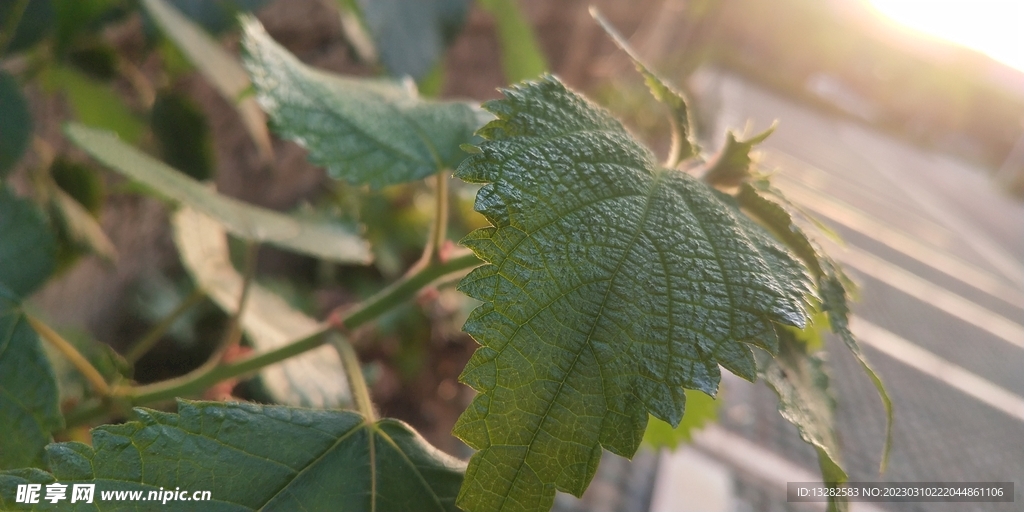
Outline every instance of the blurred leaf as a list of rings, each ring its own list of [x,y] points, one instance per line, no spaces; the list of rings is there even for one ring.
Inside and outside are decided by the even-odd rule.
[[[464,464],[431,446],[406,424],[389,418],[371,423],[358,413],[346,411],[322,411],[241,403],[178,401],[178,414],[136,408],[137,420],[119,425],[105,425],[92,430],[94,448],[74,441],[47,446],[47,457],[52,474],[38,470],[0,472],[0,508],[15,508],[16,485],[28,483],[97,483],[96,492],[118,490],[197,489],[210,490],[213,500],[206,507],[178,507],[176,502],[165,508],[215,510],[328,510],[406,512],[458,511],[453,502],[462,480]],[[116,510],[137,510],[138,503],[109,504]],[[140,508],[155,511],[166,507],[155,506]]]
[[[236,57],[228,53],[222,46],[199,27],[161,0],[142,0],[143,5],[164,32],[181,50],[203,75],[218,91],[225,100],[236,108],[246,129],[256,145],[262,162],[271,162],[273,158],[273,150],[266,124],[266,117],[253,97],[240,98],[251,87],[248,76]]]
[[[327,260],[346,263],[368,263],[370,259],[369,245],[358,236],[332,224],[303,222],[285,214],[257,207],[220,194],[134,148],[121,142],[112,134],[72,123],[66,127],[66,134],[72,141],[102,163],[133,180],[139,181],[161,196],[192,207],[214,218],[225,226],[229,232],[244,239],[273,244],[284,249],[307,254]]]
[[[13,53],[27,49],[37,43],[52,30],[55,20],[55,14],[52,0],[28,0],[13,36],[7,43],[6,53]],[[0,0],[0,28],[6,29],[10,21],[10,17],[15,14],[14,9],[22,0]],[[8,34],[2,34],[1,38],[7,38]]]
[[[783,327],[779,332],[779,354],[773,358],[763,352],[758,353],[758,373],[779,397],[779,413],[797,428],[803,440],[816,448],[824,483],[831,487],[845,483],[848,478],[839,461],[840,452],[835,430],[835,401],[831,394],[828,376],[825,371],[825,363],[819,356],[806,352],[806,344],[799,340],[798,336],[814,336],[818,334],[812,327],[802,331]],[[845,498],[830,498],[829,511],[844,511],[849,508]]]
[[[701,428],[706,424],[717,419],[720,402],[705,393],[687,389],[685,393],[686,398],[684,415],[678,426],[674,428],[668,423],[652,416],[650,418],[643,439],[644,444],[655,449],[666,448],[674,450],[679,444],[687,443],[691,441],[693,433]]]
[[[118,55],[116,49],[105,42],[95,42],[92,44],[79,46],[70,50],[67,56],[68,62],[88,75],[99,80],[108,81],[116,77],[118,73]]]
[[[653,97],[670,109],[670,122],[672,129],[672,146],[669,152],[669,165],[673,166],[698,154],[700,149],[692,139],[692,128],[689,116],[689,109],[682,93],[678,91],[651,71],[642,61],[627,42],[604,17],[599,14],[595,7],[591,7],[591,13],[613,40],[632,60],[637,70],[643,77]]]
[[[151,111],[150,125],[155,136],[159,143],[163,159],[167,164],[197,180],[204,181],[212,178],[215,170],[213,162],[214,158],[212,141],[205,114],[186,96],[170,91],[161,91],[157,96]]]
[[[236,26],[237,18],[240,13],[254,11],[269,3],[270,0],[168,0],[167,3],[212,34],[217,34]]]
[[[73,161],[63,157],[57,157],[50,166],[50,173],[57,185],[72,198],[94,216],[98,216],[105,201],[105,187],[98,170],[85,164]]]
[[[84,124],[113,131],[126,141],[133,143],[138,141],[145,131],[145,125],[131,111],[120,96],[107,85],[99,82],[70,67],[64,66],[56,66],[45,70],[42,79],[45,86],[50,92],[59,91],[64,94],[76,119]]]
[[[751,169],[752,160],[750,154],[754,146],[764,141],[776,129],[774,124],[764,131],[746,140],[738,140],[735,133],[731,131],[727,133],[725,143],[717,155],[711,158],[702,179],[711,185],[725,187],[736,186],[751,178]]]
[[[231,264],[226,233],[218,224],[208,217],[185,206],[173,215],[174,237],[183,265],[201,289],[228,314],[236,312],[244,280]],[[327,344],[319,348],[291,358],[261,370],[260,376],[266,389],[275,401],[290,405],[324,408],[335,408],[351,405],[351,398],[347,378],[337,351]],[[256,350],[262,352],[275,349],[320,330],[320,323],[294,309],[283,299],[254,282],[250,287],[245,310],[240,318],[241,326]]]
[[[116,383],[132,376],[132,370],[130,364],[107,344],[97,341],[87,331],[75,329],[60,329],[61,336],[83,355],[108,383]],[[65,404],[72,403],[79,403],[95,395],[94,390],[90,384],[70,362],[49,345],[43,345],[53,366],[59,391],[60,403]]]
[[[58,268],[64,268],[69,267],[78,256],[89,253],[94,254],[110,263],[116,262],[118,258],[117,250],[100,226],[95,217],[78,202],[61,190],[53,190],[51,198],[51,211],[54,218],[58,241],[62,246],[58,252]]]
[[[44,447],[52,440],[51,432],[63,427],[63,420],[58,408],[58,390],[53,370],[41,347],[39,338],[26,320],[16,296],[0,284],[0,433],[0,469],[7,469],[27,467],[44,467]],[[0,223],[4,222],[6,211],[0,210]],[[5,241],[0,230],[0,242]],[[5,247],[5,243],[0,243],[0,251]],[[4,202],[0,198],[0,209]]]
[[[76,48],[83,38],[93,38],[104,24],[119,19],[130,12],[130,6],[123,0],[53,0],[56,16],[57,25],[54,49],[57,55],[64,55]]]
[[[0,70],[0,180],[6,177],[10,170],[19,162],[27,147],[32,134],[32,128],[33,124],[27,101],[23,95],[19,83],[12,75]]]
[[[548,69],[548,65],[530,24],[517,6],[514,0],[480,0],[479,4],[492,15],[495,21],[501,50],[502,66],[507,83],[516,83],[524,80],[537,78]]]
[[[28,296],[43,284],[53,272],[55,262],[56,242],[42,213],[32,201],[14,196],[10,190],[0,184],[0,286],[5,287],[19,297]]]
[[[358,6],[364,22],[375,44],[379,58],[389,75],[396,77],[410,76],[416,80],[423,78],[437,63],[448,45],[461,30],[469,9],[470,0],[358,0]]]
[[[472,140],[474,130],[480,125],[481,117],[469,104],[457,102],[430,102],[419,99],[414,92],[396,82],[342,77],[307,67],[270,38],[258,21],[250,18],[243,22],[245,62],[252,76],[259,100],[274,122],[275,131],[305,146],[313,163],[326,166],[334,177],[356,184],[368,184],[375,188],[419,179],[445,169],[453,169],[465,156],[459,145]]]

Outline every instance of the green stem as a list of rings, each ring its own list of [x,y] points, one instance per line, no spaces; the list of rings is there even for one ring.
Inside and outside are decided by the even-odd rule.
[[[10,42],[14,39],[17,28],[29,4],[29,0],[19,0],[14,6],[10,12],[7,22],[3,28],[3,32],[0,36],[0,56],[4,55]]]
[[[448,213],[448,180],[447,171],[443,170],[435,174],[435,208],[430,235],[427,244],[424,249],[424,253],[423,258],[429,261],[439,260],[438,259],[447,235]]]
[[[354,402],[358,411],[366,417],[367,421],[372,423],[377,421],[377,415],[374,408],[358,356],[352,346],[341,335],[333,335],[331,340],[332,344],[338,352],[343,364],[349,383]]]
[[[325,323],[315,332],[306,337],[274,350],[208,369],[202,368],[176,378],[143,386],[115,390],[115,394],[124,398],[128,405],[135,406],[167,401],[176,397],[193,395],[223,380],[247,374],[321,346],[324,342],[323,335],[333,327]],[[445,262],[437,262],[416,268],[405,276],[366,301],[360,306],[342,317],[341,324],[347,329],[355,329],[411,298],[422,288],[443,277],[478,266],[481,262],[473,253],[465,252],[456,255]],[[90,421],[103,413],[102,404],[90,403],[68,413],[66,417],[69,427]]]
[[[34,330],[67,358],[86,379],[95,392],[101,396],[109,396],[111,391],[105,379],[99,372],[75,347],[47,325],[34,317],[26,315],[27,321]]]
[[[135,344],[125,356],[126,361],[134,365],[140,359],[153,348],[172,325],[187,311],[205,299],[206,295],[202,290],[196,289],[173,310],[170,314],[165,317],[144,336],[139,342]]]

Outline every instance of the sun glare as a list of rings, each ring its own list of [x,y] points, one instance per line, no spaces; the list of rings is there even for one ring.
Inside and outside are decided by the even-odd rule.
[[[1024,1],[1018,0],[868,0],[879,12],[910,28],[981,52],[1019,70],[1024,71]]]

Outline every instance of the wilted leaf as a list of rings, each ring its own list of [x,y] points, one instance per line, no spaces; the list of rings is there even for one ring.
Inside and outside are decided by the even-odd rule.
[[[447,46],[460,31],[467,15],[470,4],[469,0],[358,0],[358,6],[365,24],[374,41],[380,61],[391,76],[402,77],[407,75],[417,80],[423,78],[443,54]]]
[[[173,218],[174,238],[184,266],[201,289],[228,314],[236,312],[244,280],[231,264],[226,234],[217,222],[187,207],[175,213]],[[260,373],[263,383],[274,400],[283,404],[323,408],[346,406],[352,403],[346,375],[337,352],[326,345],[265,368]],[[241,326],[256,350],[262,352],[273,350],[321,330],[319,323],[289,306],[285,300],[257,284],[251,283],[245,309],[240,318]]]
[[[15,164],[20,160],[26,149],[32,133],[32,121],[27,102],[16,79],[0,69],[0,181],[4,178]]]
[[[556,488],[580,496],[594,474],[603,448],[630,457],[640,444],[650,414],[675,426],[682,420],[686,387],[714,395],[720,382],[719,364],[748,380],[756,376],[751,344],[776,352],[776,323],[803,326],[806,318],[804,296],[811,284],[802,266],[767,233],[741,213],[732,201],[684,173],[657,167],[650,152],[638,144],[612,116],[567,90],[557,79],[546,77],[505,91],[506,98],[484,106],[499,117],[479,132],[487,141],[457,170],[458,177],[482,184],[475,207],[495,226],[472,232],[463,242],[490,264],[475,270],[460,283],[460,289],[483,302],[464,327],[481,345],[460,377],[480,393],[456,424],[456,434],[479,451],[471,460],[459,503],[466,510],[548,510]]]
[[[455,166],[465,157],[459,145],[471,141],[473,131],[480,125],[481,117],[469,104],[458,102],[432,102],[419,99],[414,92],[396,82],[381,80],[348,78],[329,74],[306,66],[271,39],[257,20],[249,19],[244,22],[243,45],[246,51],[245,63],[249,70],[260,102],[273,121],[276,132],[305,146],[312,162],[327,167],[334,177],[356,184],[367,184],[377,187],[415,180]]]
[[[58,407],[58,394],[56,380],[50,364],[41,347],[39,338],[26,320],[16,296],[0,284],[0,433],[0,470],[25,467],[43,467],[44,448],[52,439],[50,433],[64,426]]]
[[[31,294],[47,280],[53,271],[55,263],[56,242],[42,213],[36,205],[28,200],[14,196],[10,190],[0,184],[0,287],[5,287],[19,297],[24,297]]]
[[[168,37],[172,39],[193,64],[214,86],[225,99],[236,108],[246,128],[256,145],[262,161],[268,162],[273,159],[272,145],[267,128],[265,115],[253,97],[241,97],[251,86],[248,76],[236,57],[230,54],[202,29],[194,24],[172,7],[161,0],[143,0],[143,5]]]
[[[371,423],[355,412],[314,410],[236,403],[178,401],[178,414],[136,408],[138,420],[119,425],[105,425],[92,430],[93,447],[78,442],[56,443],[46,448],[50,473],[38,470],[0,472],[0,508],[14,509],[17,484],[58,482],[72,486],[76,483],[95,483],[94,504],[61,502],[61,509],[81,511],[117,510],[285,510],[415,511],[457,511],[453,501],[462,479],[463,464],[429,445],[406,424],[390,418]],[[192,491],[209,490],[212,500],[199,506],[192,502],[100,501],[103,491],[138,490],[145,499],[150,491],[178,489]],[[50,504],[44,501],[32,509],[50,509]]]
[[[269,243],[285,249],[307,254],[331,261],[351,263],[366,263],[370,261],[369,245],[358,236],[332,224],[305,222],[284,214],[261,208],[221,195],[163,163],[120,141],[113,134],[72,123],[65,130],[68,137],[97,160],[124,175],[143,184],[159,195],[192,207],[214,218],[236,236],[253,241]]]
[[[540,48],[530,23],[519,9],[514,0],[480,0],[480,5],[491,14],[495,22],[501,53],[502,67],[507,83],[515,83],[529,79],[533,79],[548,70],[546,58]]]

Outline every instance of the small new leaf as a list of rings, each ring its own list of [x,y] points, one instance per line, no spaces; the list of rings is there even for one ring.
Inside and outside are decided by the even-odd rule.
[[[714,186],[726,188],[736,186],[750,179],[752,175],[751,169],[752,159],[750,154],[754,146],[764,141],[776,129],[774,124],[764,131],[746,140],[738,140],[732,131],[727,132],[725,144],[718,154],[713,157],[709,163],[706,171],[702,177],[703,181]]]
[[[732,200],[682,172],[657,167],[650,152],[633,139],[615,118],[567,89],[556,78],[546,76],[505,91],[506,98],[484,105],[499,118],[478,132],[488,141],[458,169],[457,177],[482,184],[475,206],[494,226],[472,232],[463,242],[487,263],[462,280],[460,289],[485,303],[473,312],[464,328],[481,344],[460,378],[480,393],[459,420],[454,433],[478,450],[470,462],[458,505],[469,511],[548,510],[556,488],[580,496],[593,476],[603,448],[630,457],[640,444],[650,414],[675,426],[683,416],[686,387],[714,395],[720,379],[719,364],[748,380],[756,377],[751,345],[777,351],[776,323],[803,327],[806,320],[804,293],[812,286],[803,266],[765,231],[741,213]]]
[[[178,414],[136,408],[138,420],[119,425],[105,425],[92,430],[93,447],[76,442],[56,443],[46,448],[50,472],[27,470],[0,472],[0,507],[6,510],[24,507],[15,503],[17,485],[29,483],[47,484],[56,481],[68,485],[69,495],[73,484],[97,484],[94,503],[61,502],[62,509],[86,511],[103,510],[138,510],[142,501],[99,501],[99,491],[140,491],[143,497],[162,490],[209,490],[211,500],[201,506],[189,502],[166,502],[190,510],[268,510],[437,511],[458,511],[453,502],[462,479],[463,464],[429,445],[404,423],[390,418],[371,423],[358,413],[232,403],[178,401]],[[50,509],[45,501],[32,509]]]
[[[16,297],[0,283],[0,433],[0,470],[32,466],[42,467],[44,456],[44,447],[52,440],[51,432],[63,427],[63,419],[58,408],[58,390],[54,372],[40,344],[39,337],[26,320]]]
[[[415,92],[397,82],[381,80],[346,78],[310,68],[275,42],[254,18],[243,19],[245,60],[260,103],[272,119],[276,132],[307,147],[311,162],[327,167],[334,177],[356,184],[368,184],[375,188],[415,180],[458,165],[465,155],[458,146],[471,140],[473,131],[480,125],[480,116],[469,104],[460,102],[432,102],[419,99]]]

